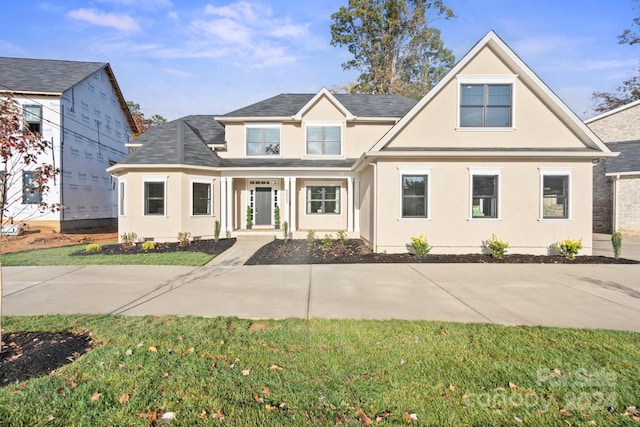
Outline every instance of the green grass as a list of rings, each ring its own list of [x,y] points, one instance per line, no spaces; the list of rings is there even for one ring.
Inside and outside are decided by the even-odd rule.
[[[2,266],[40,266],[63,265],[171,265],[200,266],[205,264],[214,257],[200,252],[146,253],[142,254],[110,255],[69,256],[75,252],[85,250],[86,245],[74,245],[55,248],[38,249],[6,254],[2,254]]]
[[[360,409],[373,420],[379,414],[384,415],[380,425],[406,425],[405,417],[415,413],[414,425],[448,426],[469,425],[481,426],[502,425],[549,426],[638,425],[624,409],[629,406],[640,406],[638,363],[640,359],[640,334],[626,332],[431,322],[331,320],[296,320],[264,321],[261,330],[251,331],[252,321],[232,318],[80,316],[41,316],[35,317],[9,317],[4,321],[7,331],[45,330],[52,331],[77,330],[90,331],[98,345],[94,350],[48,376],[0,388],[0,425],[90,426],[95,425],[151,425],[149,420],[139,415],[168,410],[177,414],[170,426],[219,425],[210,414],[223,413],[222,424],[242,426],[361,425],[356,410]],[[128,395],[128,401],[119,403],[122,395]]]

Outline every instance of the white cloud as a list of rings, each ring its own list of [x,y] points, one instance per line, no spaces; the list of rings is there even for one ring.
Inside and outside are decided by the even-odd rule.
[[[173,11],[172,11],[167,14],[167,16],[168,18],[175,21],[179,20],[179,16],[177,12]]]
[[[280,37],[284,38],[306,36],[309,32],[309,28],[310,24],[287,24],[285,25],[277,26],[273,29],[269,31],[269,34],[274,37]]]
[[[531,57],[545,55],[554,52],[565,52],[569,50],[585,43],[585,39],[576,38],[572,38],[562,35],[556,35],[554,36],[546,36],[525,38],[511,44],[513,48],[513,50],[523,57]]]
[[[238,20],[247,21],[247,20],[252,21],[256,20],[258,15],[256,12],[257,6],[246,1],[241,0],[237,2],[226,6],[218,7],[208,4],[206,6],[204,10],[204,15],[211,15]],[[270,15],[270,10],[266,9],[267,15]]]
[[[173,6],[171,0],[97,0],[98,2],[115,4],[122,5],[139,8],[148,9],[153,9],[164,8]]]
[[[93,9],[80,8],[82,9],[71,10],[67,14],[69,17],[95,25],[114,28],[121,31],[130,32],[136,32],[140,30],[140,26],[138,24],[131,16],[124,14],[103,12]]]
[[[212,21],[197,20],[192,23],[193,28],[197,31],[213,36],[215,41],[219,41],[241,45],[245,45],[249,43],[253,35],[252,30],[241,23],[230,19],[220,19]]]
[[[171,68],[165,68],[161,70],[166,74],[167,74],[178,77],[187,78],[193,77],[191,76],[193,75],[189,73],[182,70],[175,69]]]

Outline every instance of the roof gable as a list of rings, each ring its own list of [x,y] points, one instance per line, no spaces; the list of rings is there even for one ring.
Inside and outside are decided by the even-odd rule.
[[[354,116],[345,106],[336,99],[334,95],[329,92],[326,88],[323,88],[312,98],[294,115],[294,119],[298,121],[302,119],[302,116],[306,113],[323,98],[327,99],[334,107],[344,115],[347,120],[353,120]]]
[[[598,138],[539,78],[494,32],[490,31],[457,63],[437,85],[433,88],[379,141],[371,148],[373,152],[384,150],[417,118],[428,105],[442,96],[447,96],[447,110],[457,112],[457,93],[451,100],[451,94],[443,95],[443,90],[453,83],[461,73],[472,71],[486,77],[497,77],[491,75],[491,69],[496,64],[501,64],[494,73],[504,75],[505,70],[509,70],[511,75],[527,87],[527,90],[536,96],[544,106],[547,112],[551,112],[561,123],[561,127],[575,136],[586,150],[610,153],[608,148]],[[477,66],[475,62],[482,53],[488,51],[495,56],[495,61]],[[441,145],[446,145],[448,141],[439,141]],[[450,125],[441,123],[438,126],[445,126]],[[454,129],[456,125],[451,125],[450,129]],[[461,137],[459,132],[457,139]]]
[[[585,119],[585,124],[589,124],[599,120],[616,114],[627,110],[636,107],[640,107],[640,99],[632,102],[603,113],[586,120]]]

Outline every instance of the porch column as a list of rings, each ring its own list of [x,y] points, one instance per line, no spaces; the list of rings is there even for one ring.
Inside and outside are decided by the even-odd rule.
[[[220,180],[220,222],[221,232],[222,230],[225,234],[227,230],[226,202],[226,185],[227,177],[221,177]]]
[[[353,219],[354,215],[353,210],[354,206],[353,189],[353,178],[348,176],[347,181],[347,232],[353,232]]]
[[[360,182],[359,177],[355,177],[354,180],[354,232],[360,232]]]
[[[282,203],[282,215],[284,219],[283,222],[285,221],[289,224],[291,223],[290,218],[290,177],[283,177],[284,187],[284,203]]]
[[[296,221],[297,203],[297,186],[295,177],[291,177],[290,190],[290,205],[291,203],[290,228],[291,232],[296,231],[297,227]]]
[[[227,177],[226,184],[226,208],[227,214],[226,212],[227,224],[227,236],[231,233],[235,227],[233,216],[233,177]]]

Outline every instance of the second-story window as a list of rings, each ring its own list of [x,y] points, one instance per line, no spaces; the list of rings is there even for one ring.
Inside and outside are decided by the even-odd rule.
[[[460,127],[512,127],[512,84],[461,84],[460,112]]]
[[[31,132],[35,134],[41,134],[42,122],[42,105],[24,105],[23,107],[25,120]]]
[[[280,127],[248,127],[246,130],[246,152],[248,156],[255,155],[259,156],[280,155]]]
[[[308,155],[341,155],[341,130],[340,126],[308,126],[306,130],[306,149]]]

